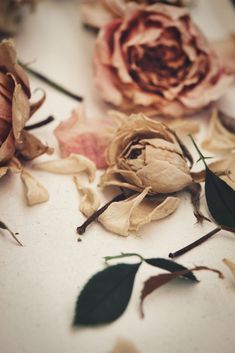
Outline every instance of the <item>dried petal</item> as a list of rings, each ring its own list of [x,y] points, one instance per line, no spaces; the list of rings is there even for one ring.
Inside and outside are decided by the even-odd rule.
[[[154,220],[158,220],[162,219],[166,217],[175,211],[179,204],[180,200],[174,197],[167,197],[162,201],[150,200],[145,198],[149,190],[147,188],[141,193],[130,197],[123,201],[115,202],[110,205],[107,209],[99,218],[100,223],[108,230],[117,234],[125,236],[128,236],[129,232],[134,231],[138,231],[140,227]]]
[[[30,112],[30,107],[28,98],[24,92],[20,84],[16,84],[14,91],[12,105],[12,123],[14,136],[16,143],[20,143],[21,141],[21,135],[22,131],[25,126],[26,123],[29,118]]]
[[[62,157],[66,157],[73,153],[81,154],[90,159],[96,164],[97,168],[102,169],[106,168],[107,164],[105,160],[105,150],[111,141],[117,125],[110,119],[93,119],[91,123],[87,118],[84,110],[84,106],[80,105],[77,110],[73,110],[71,117],[67,120],[60,123],[58,127],[53,131],[59,143],[60,151]]]
[[[223,261],[225,264],[231,271],[234,277],[235,277],[235,264],[234,262],[230,260],[225,258],[224,260],[223,258]]]
[[[228,67],[231,72],[235,73],[235,33],[232,33],[227,37],[220,40],[210,42],[213,48],[219,57],[222,63]]]
[[[49,155],[53,153],[55,149],[48,147],[49,146],[43,144],[39,139],[27,131],[23,130],[21,134],[21,142],[17,144],[16,142],[17,149],[21,156],[25,158],[27,160],[31,160],[45,153],[49,154]]]
[[[150,223],[151,221],[163,219],[173,213],[178,208],[180,201],[180,199],[175,197],[166,197],[164,201],[159,204],[159,203],[155,201],[155,202],[147,199],[143,200],[133,211],[130,221],[130,230],[136,231],[145,224]]]
[[[131,222],[131,217],[135,209],[141,202],[147,194],[150,188],[145,188],[141,194],[133,196],[123,201],[113,202],[107,209],[98,219],[101,224],[108,230],[114,233],[124,236],[128,236]]]
[[[211,117],[207,136],[203,142],[201,146],[207,150],[226,153],[230,151],[235,148],[235,134],[227,130],[223,125],[220,120],[218,116],[218,110],[213,110]]]
[[[89,217],[98,209],[100,205],[100,201],[96,192],[90,187],[88,187],[82,186],[77,176],[74,176],[73,179],[78,190],[83,196],[80,202],[80,206],[79,208],[82,213],[87,217]]]
[[[48,192],[43,185],[36,180],[31,174],[24,169],[23,169],[21,173],[21,178],[24,185],[25,194],[26,200],[28,205],[31,206],[48,201],[49,197],[49,193]]]
[[[55,160],[39,163],[33,165],[33,167],[39,170],[45,171],[58,174],[76,174],[82,172],[88,173],[87,174],[90,182],[94,181],[96,170],[95,164],[92,161],[85,157],[77,154],[72,154],[68,157],[63,159]]]

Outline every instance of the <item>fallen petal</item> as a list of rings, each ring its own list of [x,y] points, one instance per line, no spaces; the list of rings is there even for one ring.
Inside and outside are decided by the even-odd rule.
[[[48,201],[49,197],[49,193],[48,192],[43,185],[36,180],[33,176],[24,169],[23,169],[21,173],[21,178],[24,185],[25,195],[28,206],[32,206],[41,203]]]
[[[114,233],[124,236],[128,236],[130,228],[131,221],[130,221],[132,214],[137,206],[138,206],[147,194],[150,188],[146,188],[142,193],[132,196],[126,200],[117,202],[113,202],[102,215],[98,217],[99,222],[108,230]]]
[[[79,180],[77,176],[74,176],[73,179],[77,188],[79,192],[83,195],[81,199],[79,208],[82,213],[87,217],[89,217],[98,209],[100,205],[100,201],[96,192],[90,187],[86,187],[81,185]]]
[[[90,182],[94,181],[96,170],[95,164],[92,161],[85,157],[81,155],[75,154],[71,154],[69,157],[62,159],[39,163],[33,165],[33,167],[39,170],[45,171],[58,174],[76,174],[82,172],[88,173],[87,174]]]
[[[136,231],[145,224],[149,223],[154,220],[159,220],[164,218],[168,216],[174,212],[178,208],[180,201],[180,199],[175,197],[167,197],[164,201],[159,204],[159,202],[153,201],[146,199],[143,200],[134,210],[131,216],[130,221],[130,230]]]

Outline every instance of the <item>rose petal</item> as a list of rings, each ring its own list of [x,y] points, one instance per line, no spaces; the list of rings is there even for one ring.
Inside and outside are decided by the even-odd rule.
[[[111,119],[93,119],[92,122],[86,118],[83,106],[81,104],[77,109],[73,111],[71,117],[67,120],[60,123],[58,127],[53,131],[59,143],[61,154],[62,157],[66,157],[73,153],[78,153],[87,157],[93,161],[99,169],[103,169],[107,167],[107,164],[105,160],[105,151],[112,138],[114,133],[116,130],[116,123],[115,125]]]
[[[119,235],[128,236],[130,228],[132,214],[137,206],[138,206],[147,194],[150,188],[145,188],[141,194],[135,195],[123,201],[113,202],[106,210],[106,211],[101,214],[98,219],[101,224],[108,230]]]
[[[167,197],[163,202],[159,204],[153,201],[148,200],[146,199],[141,202],[134,210],[131,216],[130,228],[129,229],[134,231],[138,231],[140,227],[154,220],[159,220],[164,218],[168,216],[174,212],[178,208],[180,201],[180,199],[175,197]]]
[[[21,156],[28,160],[31,160],[45,153],[50,154],[54,153],[54,149],[49,147],[45,145],[36,137],[27,131],[23,130],[21,134],[21,142],[16,144],[17,149]]]
[[[230,151],[235,148],[235,134],[232,133],[227,130],[222,124],[219,119],[217,110],[213,110],[212,113],[211,117],[207,136],[204,140],[202,144],[202,147],[209,151],[226,152]]]
[[[30,115],[30,107],[28,98],[24,92],[20,84],[17,84],[15,87],[13,96],[12,109],[12,121],[13,131],[16,142],[17,143],[21,143],[21,134],[24,127]]]
[[[117,343],[115,345],[111,352],[108,353],[139,353],[139,351],[132,342],[129,341],[125,339],[119,339]]]
[[[88,187],[82,186],[77,176],[74,176],[73,179],[77,188],[79,192],[83,195],[80,201],[80,205],[79,208],[82,213],[87,217],[89,217],[98,209],[100,205],[100,201],[96,192],[90,187]]]
[[[45,171],[58,174],[76,174],[82,172],[88,173],[87,174],[90,182],[94,181],[96,170],[95,164],[92,161],[85,157],[81,155],[76,154],[72,154],[68,157],[63,159],[55,160],[39,163],[33,165],[33,167],[39,170]]]
[[[211,44],[213,48],[219,57],[222,63],[228,67],[231,72],[235,73],[235,33],[234,33],[232,34],[231,34],[227,37],[220,40],[212,41]]]
[[[7,137],[0,147],[0,165],[1,165],[9,161],[13,156],[15,152],[14,139],[12,130],[11,130]]]
[[[235,264],[234,262],[230,260],[225,258],[226,259],[223,259],[224,264],[229,268],[235,278]]]
[[[28,206],[32,206],[41,203],[48,201],[49,197],[49,193],[48,192],[43,185],[36,180],[31,174],[24,169],[23,169],[21,173],[21,178],[24,185],[25,195]]]

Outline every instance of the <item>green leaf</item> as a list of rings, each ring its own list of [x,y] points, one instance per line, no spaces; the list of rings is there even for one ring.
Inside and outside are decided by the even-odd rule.
[[[148,259],[145,259],[145,262],[155,267],[157,267],[168,271],[174,273],[174,272],[185,271],[189,271],[185,273],[183,272],[182,276],[196,282],[198,282],[198,281],[194,274],[189,270],[185,267],[173,261],[167,259],[161,258],[152,258]]]
[[[206,168],[205,192],[208,208],[212,216],[218,225],[219,225],[223,228],[235,229],[235,191],[225,182],[216,175],[207,167]]]
[[[86,325],[93,325],[110,323],[120,317],[125,310],[131,297],[135,276],[141,263],[135,264],[120,264],[108,267],[104,270],[99,272],[92,277],[87,283],[80,294],[77,301],[73,326]]]

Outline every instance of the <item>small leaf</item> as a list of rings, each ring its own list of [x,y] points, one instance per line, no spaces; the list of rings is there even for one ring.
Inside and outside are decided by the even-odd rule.
[[[207,167],[206,168],[205,193],[208,207],[210,212],[217,224],[219,224],[221,227],[233,229],[235,230],[235,191],[225,182],[221,179],[215,174]]]
[[[187,269],[175,272],[168,274],[158,274],[160,275],[150,277],[149,279],[144,282],[144,286],[141,293],[140,309],[142,318],[144,317],[143,306],[144,299],[155,290],[172,280],[181,277],[185,276],[188,273],[194,271],[204,270],[208,270],[214,272],[218,274],[220,278],[223,278],[223,274],[220,271],[203,266],[199,266],[192,269]]]
[[[87,283],[80,294],[76,305],[75,316],[73,326],[85,325],[93,325],[109,323],[120,317],[125,310],[131,297],[135,276],[141,263],[135,264],[120,264],[106,268],[106,269],[95,274]]]
[[[196,282],[198,282],[198,281],[194,274],[185,267],[173,261],[167,259],[161,258],[153,258],[149,259],[145,259],[145,262],[151,265],[168,271],[173,273],[186,270],[187,272],[184,274],[182,276]]]

